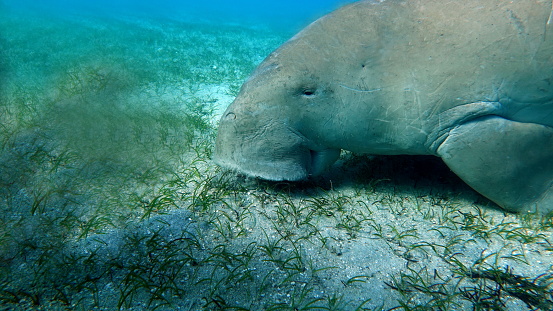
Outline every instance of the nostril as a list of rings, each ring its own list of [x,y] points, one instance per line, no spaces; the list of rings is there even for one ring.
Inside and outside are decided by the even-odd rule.
[[[226,120],[232,120],[236,119],[236,115],[232,112],[230,112],[226,114],[225,117]]]

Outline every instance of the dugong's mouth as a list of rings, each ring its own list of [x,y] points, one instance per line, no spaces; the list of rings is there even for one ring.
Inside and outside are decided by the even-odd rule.
[[[326,150],[318,151],[310,150],[311,157],[310,166],[310,175],[316,176],[322,173],[328,168],[339,158],[341,151],[340,149],[324,149]]]
[[[258,120],[248,113],[237,113],[231,106],[227,110],[225,116],[221,118],[216,139],[213,159],[215,163],[225,168],[230,169],[249,176],[268,180],[279,181],[285,180],[292,181],[302,180],[314,175],[320,174],[338,159],[341,150],[328,147],[303,135],[295,126],[291,126],[289,121],[276,120],[272,118]]]
[[[326,149],[318,151],[306,149],[299,157],[297,153],[293,153],[290,158],[258,159],[253,158],[235,157],[229,158],[223,156],[215,151],[214,162],[220,166],[252,177],[274,181],[297,181],[306,179],[311,176],[315,176],[322,173],[338,159],[341,149]]]

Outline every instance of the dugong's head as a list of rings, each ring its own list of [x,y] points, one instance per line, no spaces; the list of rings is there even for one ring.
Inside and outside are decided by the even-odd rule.
[[[250,176],[271,180],[300,180],[320,173],[337,159],[340,153],[340,149],[330,144],[323,138],[327,135],[326,131],[316,125],[332,116],[332,109],[325,104],[332,96],[332,91],[319,77],[309,70],[309,66],[303,66],[299,63],[293,64],[286,62],[290,57],[287,52],[277,50],[262,63],[243,86],[237,97],[222,116],[219,126],[215,149],[214,161],[221,166],[235,170]]]

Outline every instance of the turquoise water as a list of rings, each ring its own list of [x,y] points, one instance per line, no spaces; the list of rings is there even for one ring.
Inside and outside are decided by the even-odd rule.
[[[241,0],[233,1],[215,0],[211,1],[173,0],[150,1],[144,0],[135,1],[127,0],[110,1],[106,0],[95,1],[91,0],[80,1],[62,0],[49,0],[45,1],[27,0],[18,1],[14,0],[4,0],[5,6],[18,8],[24,10],[37,10],[60,14],[72,13],[116,16],[127,15],[149,17],[153,16],[176,19],[212,21],[225,24],[230,22],[239,24],[258,25],[268,25],[287,28],[295,28],[303,26],[307,23],[353,0],[323,0],[317,1],[313,0],[295,1],[290,0],[278,1],[261,1]]]

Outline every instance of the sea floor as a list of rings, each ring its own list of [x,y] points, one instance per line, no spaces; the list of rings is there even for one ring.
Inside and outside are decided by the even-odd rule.
[[[338,163],[323,176],[301,183],[272,183],[247,178],[219,168],[210,160],[218,117],[236,94],[251,70],[293,33],[234,25],[183,22],[178,20],[100,17],[1,12],[0,21],[0,310],[553,310],[553,218],[505,213],[462,183],[437,159],[430,157],[372,157],[344,153]]]

